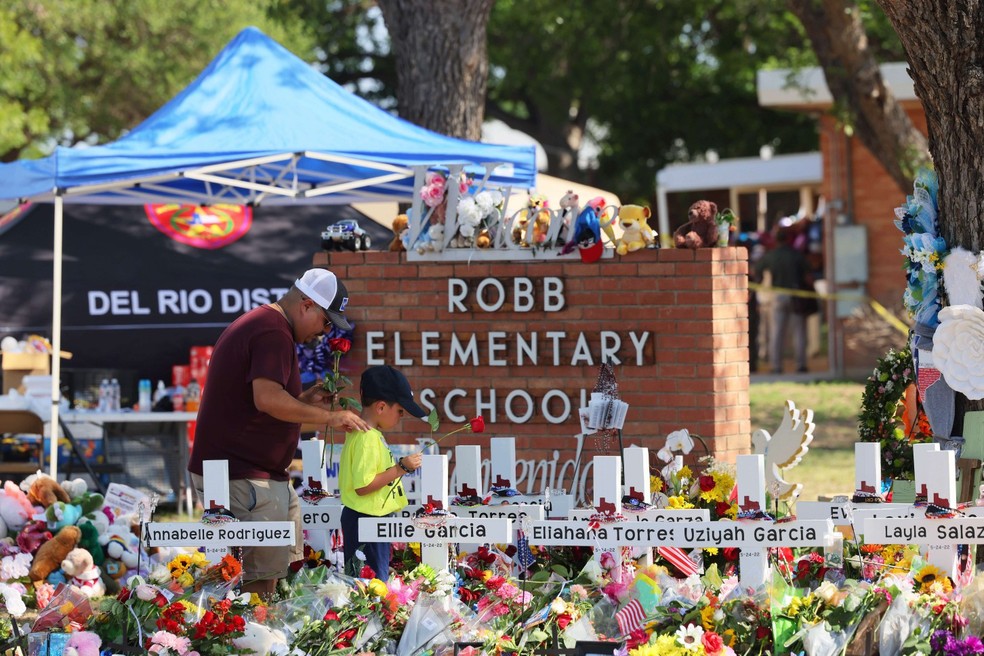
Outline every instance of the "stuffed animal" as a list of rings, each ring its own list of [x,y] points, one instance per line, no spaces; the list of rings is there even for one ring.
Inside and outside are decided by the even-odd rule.
[[[545,247],[550,227],[550,219],[551,215],[548,210],[540,210],[535,215],[533,231],[533,243],[534,247]]]
[[[715,220],[717,213],[717,205],[711,201],[701,200],[692,204],[688,211],[688,222],[678,228],[674,233],[674,243],[677,248],[688,248],[695,249],[714,246],[717,242],[717,226]]]
[[[646,247],[654,243],[654,234],[648,223],[651,212],[649,207],[644,207],[636,205],[623,205],[619,211],[618,217],[623,233],[616,250],[620,256]]]
[[[491,237],[488,229],[482,229],[476,237],[475,241],[475,245],[477,248],[486,249],[491,247]]]
[[[98,567],[94,564],[92,556],[88,551],[82,548],[74,548],[66,556],[61,563],[61,569],[65,573],[68,584],[77,587],[86,596],[91,598],[105,595],[106,589],[100,577],[101,573]]]
[[[389,245],[389,251],[394,252],[405,252],[406,249],[403,242],[404,231],[408,229],[408,216],[405,214],[400,214],[395,217],[392,223],[393,238]]]
[[[435,224],[430,226],[426,232],[422,233],[416,244],[416,251],[421,254],[429,252],[440,252],[443,250],[444,228],[444,224]]]
[[[80,478],[76,478],[70,481],[62,481],[60,484],[63,489],[69,496],[73,503],[78,503],[77,499],[88,491],[88,485],[84,479]]]
[[[45,517],[50,528],[57,530],[65,526],[75,525],[81,518],[83,514],[81,507],[73,504],[56,501],[45,509]]]
[[[76,548],[81,537],[81,530],[75,526],[65,526],[54,537],[43,544],[38,549],[28,577],[36,582],[45,580],[50,573],[60,568],[61,563],[69,553]]]
[[[70,503],[70,498],[68,495],[57,481],[46,474],[40,473],[30,476],[21,483],[21,488],[27,492],[27,497],[31,503],[47,508],[57,501],[61,501],[65,503]]]
[[[568,190],[564,196],[559,200],[559,206],[562,211],[561,217],[562,225],[557,238],[557,245],[564,244],[570,240],[572,226],[576,216],[576,212],[579,201],[579,195],[572,190]]]
[[[62,652],[64,656],[99,656],[101,645],[101,638],[97,633],[86,631],[72,632]]]
[[[44,521],[31,521],[16,535],[17,546],[25,553],[29,553],[33,554],[39,549],[41,545],[52,539],[53,535]]]
[[[105,554],[102,545],[99,540],[100,533],[95,525],[87,521],[82,521],[77,524],[81,531],[81,538],[78,546],[89,551],[93,558],[94,563],[98,566],[102,565],[105,559]]]
[[[125,516],[120,518],[105,532],[99,536],[99,541],[103,545],[106,555],[106,559],[103,566],[109,576],[125,584],[133,577],[148,569],[150,565],[150,556],[140,553],[141,547],[139,537],[133,533]],[[143,566],[138,570],[142,555]]]
[[[4,538],[10,533],[15,533],[24,527],[34,514],[34,509],[23,490],[11,481],[6,481],[0,494],[0,538]]]

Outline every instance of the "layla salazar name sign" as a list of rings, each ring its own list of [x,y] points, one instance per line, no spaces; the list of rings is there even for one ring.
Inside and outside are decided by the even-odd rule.
[[[930,544],[938,542],[948,543],[957,542],[964,544],[984,544],[984,517],[959,517],[944,519],[928,519],[924,517],[905,518],[866,519],[863,523],[863,533],[866,542],[881,544]]]
[[[246,546],[289,546],[294,544],[295,539],[293,522],[283,521],[281,522],[234,522],[218,525],[208,525],[194,522],[178,523],[151,523],[145,524],[143,539],[150,547],[174,547],[195,545],[209,547]]]
[[[824,546],[826,535],[833,531],[832,522],[827,521],[797,521],[778,524],[770,522],[625,522],[601,525],[595,528],[582,521],[555,521],[533,522],[530,530],[527,534],[530,544],[537,545],[612,547],[623,546],[649,547],[668,546],[693,548],[716,547],[779,547]]]
[[[508,519],[472,519],[449,517],[443,525],[430,527],[413,525],[408,519],[398,518],[360,518],[359,523],[359,531],[360,539],[366,542],[390,542],[453,543],[458,542],[481,543],[491,542],[500,543],[508,543],[512,541],[512,522]]]

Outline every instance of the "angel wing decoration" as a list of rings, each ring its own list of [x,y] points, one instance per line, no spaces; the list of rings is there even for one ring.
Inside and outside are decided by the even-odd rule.
[[[802,412],[797,409],[793,401],[787,399],[781,423],[773,435],[762,429],[754,431],[751,437],[754,453],[764,455],[765,466],[766,489],[774,492],[778,498],[785,499],[799,493],[803,484],[790,483],[783,479],[781,470],[791,468],[798,464],[809,449],[815,427],[812,410],[808,409]]]

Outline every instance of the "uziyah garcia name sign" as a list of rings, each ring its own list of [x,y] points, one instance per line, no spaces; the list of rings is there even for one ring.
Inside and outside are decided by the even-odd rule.
[[[419,360],[406,355],[410,350],[402,332],[367,331],[366,336],[367,366],[390,364],[397,366],[450,367],[460,366],[533,367],[544,369],[563,365],[593,367],[603,362],[641,366],[652,364],[654,350],[649,347],[651,332],[602,330],[595,333],[570,333],[560,330],[537,332],[491,330],[481,335],[473,333],[465,336],[452,332],[449,336],[440,331],[423,331],[418,334]],[[548,276],[540,279],[521,277],[511,279],[486,278],[479,281],[451,278],[448,282],[448,312],[453,315],[459,313],[498,313],[510,299],[509,311],[519,313],[538,312],[555,313],[565,309],[564,283],[561,278]],[[514,424],[528,423],[534,415],[537,405],[532,395],[523,388],[504,393],[494,388],[475,390],[474,407],[489,423],[496,423],[500,402],[509,423]],[[570,419],[572,407],[585,407],[587,391],[581,390],[577,406],[573,406],[570,391],[552,389],[545,392],[540,400],[541,415],[550,423],[561,424]],[[463,389],[454,387],[444,395],[442,413],[455,423],[465,421],[466,417],[455,411],[455,401],[469,394]],[[437,393],[432,389],[426,388],[420,391],[420,400],[428,410],[436,408]],[[552,408],[556,402],[560,404],[559,412]]]
[[[778,524],[770,522],[704,522],[700,523],[656,522],[625,522],[606,524],[594,529],[582,521],[546,521],[533,523],[527,534],[530,545],[617,547],[622,546],[645,547],[670,546],[693,548],[714,547],[738,547],[742,548],[787,546],[791,547],[824,546],[825,536],[833,530],[831,521],[797,521]]]
[[[508,543],[512,541],[512,528],[510,519],[470,519],[449,517],[442,526],[429,527],[415,526],[409,519],[386,518],[360,518],[359,523],[359,539],[366,542],[413,542],[446,544],[458,542],[481,543]]]
[[[144,528],[144,542],[150,546],[157,547],[200,546],[211,547],[246,546],[294,546],[294,523],[287,521],[280,522],[232,522],[220,525],[208,525],[196,522],[174,523],[147,523]]]

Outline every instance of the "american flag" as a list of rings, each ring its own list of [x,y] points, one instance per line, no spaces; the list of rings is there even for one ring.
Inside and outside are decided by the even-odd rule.
[[[627,603],[624,607],[615,613],[615,618],[619,628],[620,632],[623,636],[630,634],[633,630],[641,628],[646,616],[644,609],[641,603],[638,599],[634,598]]]
[[[529,543],[524,531],[520,529],[518,532],[517,547],[517,559],[519,564],[524,570],[528,570],[535,562],[535,557],[530,548]]]
[[[698,572],[699,568],[695,562],[689,558],[687,553],[678,547],[657,547],[657,553],[663,558],[668,561],[685,576],[689,576]]]

